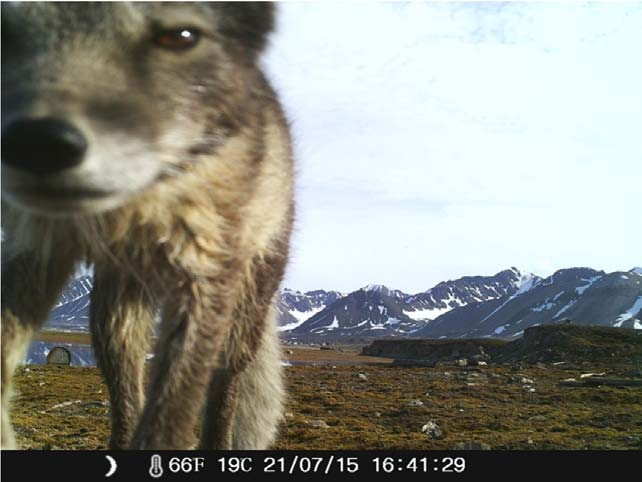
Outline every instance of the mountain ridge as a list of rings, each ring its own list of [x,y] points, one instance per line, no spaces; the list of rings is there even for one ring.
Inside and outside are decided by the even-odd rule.
[[[349,293],[330,290],[313,290],[302,292],[285,287],[277,296],[275,304],[282,337],[289,341],[319,339],[330,341],[388,337],[429,337],[433,338],[518,337],[526,327],[546,323],[559,323],[569,319],[577,323],[642,329],[642,268],[610,273],[583,267],[561,269],[544,279],[513,267],[489,276],[468,276],[441,282],[422,292],[411,294],[383,285],[371,284]],[[58,302],[52,310],[46,328],[68,331],[88,331],[90,294],[92,287],[92,277],[84,275],[73,279],[61,294]]]

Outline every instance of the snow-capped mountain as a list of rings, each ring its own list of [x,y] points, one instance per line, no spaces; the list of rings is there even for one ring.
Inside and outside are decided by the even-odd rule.
[[[69,284],[62,292],[57,303],[50,313],[46,327],[63,331],[77,331],[84,332],[88,331],[90,300],[90,296],[93,286],[93,279],[89,276],[81,276],[72,280]]]
[[[90,314],[90,295],[93,288],[93,281],[91,276],[79,276],[71,281],[61,294],[57,303],[51,311],[45,328],[66,331],[76,331],[87,332]],[[322,310],[329,304],[344,296],[341,292],[318,290],[302,293],[285,288],[277,299],[276,307],[279,318],[280,330],[294,329],[316,313]]]
[[[524,286],[528,286],[540,278],[530,273],[524,273],[515,268],[511,268],[500,272],[493,276],[466,276],[453,281],[441,282],[429,290],[409,297],[405,300],[408,307],[403,313],[416,320],[432,320],[455,308],[465,306],[471,303],[476,303],[496,299],[513,293]]]
[[[279,320],[280,330],[282,331],[295,329],[307,320],[331,304],[346,295],[336,291],[313,290],[303,293],[285,288],[280,295],[277,301],[277,311],[279,315]]]
[[[642,268],[611,273],[585,268],[562,269],[545,279],[512,268],[490,276],[470,276],[440,283],[422,293],[410,294],[381,285],[370,285],[346,295],[336,291],[315,290],[303,293],[285,288],[276,299],[281,334],[287,338],[305,339],[309,338],[340,339],[398,336],[442,337],[511,337],[520,335],[526,327],[540,324],[561,322],[570,318],[574,323],[642,329]],[[92,279],[88,276],[81,276],[72,280],[51,312],[46,328],[73,331],[88,331],[90,298]]]
[[[366,292],[370,292],[379,293],[397,300],[404,300],[409,296],[401,291],[391,289],[384,285],[378,284],[369,284],[361,289]]]
[[[427,291],[412,295],[380,285],[369,285],[338,300],[285,335],[290,337],[322,336],[330,338],[397,336],[407,336],[420,330],[433,319],[455,308],[478,302],[496,299],[515,292],[523,286],[531,285],[538,278],[531,274],[523,273],[514,267],[491,276],[464,277],[459,279],[440,283]]]
[[[636,271],[607,273],[587,268],[560,269],[548,278],[538,280],[504,297],[455,309],[439,317],[414,335],[424,337],[460,337],[519,336],[527,327],[541,324],[567,322],[571,321],[578,324],[625,327],[642,329],[642,275]]]
[[[287,333],[294,337],[304,335],[335,337],[340,336],[363,336],[369,334],[373,336],[384,336],[408,334],[422,326],[424,322],[413,320],[403,312],[407,295],[380,285],[369,285],[341,298],[310,318],[298,327]]]

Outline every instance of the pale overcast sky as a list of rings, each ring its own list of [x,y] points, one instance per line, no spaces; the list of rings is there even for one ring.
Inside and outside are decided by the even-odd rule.
[[[351,291],[369,283],[380,283],[409,292],[424,291],[439,281],[467,275],[488,275],[511,266],[546,276],[563,267],[586,266],[609,271],[628,270],[642,262],[642,4],[623,4],[331,3],[281,3],[279,29],[264,60],[292,122],[298,168],[298,218],[286,286],[302,290],[322,288]]]

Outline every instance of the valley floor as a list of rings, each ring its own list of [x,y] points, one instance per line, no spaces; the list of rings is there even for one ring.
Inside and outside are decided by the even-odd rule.
[[[413,368],[381,364],[347,366],[338,359],[336,365],[286,367],[290,398],[276,449],[451,449],[459,442],[483,442],[496,449],[642,449],[642,387],[561,387],[560,381],[591,372],[623,377],[633,368],[589,365],[504,366],[462,367],[447,366]],[[19,444],[29,449],[106,449],[109,429],[109,406],[107,392],[97,368],[42,366],[23,366],[16,373],[16,394],[12,416]],[[440,438],[422,433],[422,427],[430,421],[435,422],[444,434]],[[309,352],[309,356],[334,356]]]

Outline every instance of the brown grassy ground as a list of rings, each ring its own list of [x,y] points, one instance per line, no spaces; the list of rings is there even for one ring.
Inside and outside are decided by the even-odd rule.
[[[348,364],[352,365],[371,364],[390,364],[393,360],[389,358],[360,355],[361,349],[361,345],[357,346],[347,346],[336,349],[328,350],[322,350],[317,347],[289,347],[285,348],[285,357],[287,361],[294,363],[302,363],[311,364],[315,363],[322,364]]]
[[[596,366],[557,366],[513,368],[507,366],[414,368],[384,365],[342,366],[296,366],[287,368],[290,398],[276,449],[450,449],[457,442],[482,441],[497,449],[642,449],[642,387],[561,388],[558,381],[571,377],[578,378],[582,373],[607,371],[610,375],[624,376],[628,369]],[[105,449],[109,428],[109,412],[107,392],[96,369],[46,366],[21,367],[17,373],[17,394],[12,415],[19,443],[26,448]],[[433,419],[444,432],[444,439],[431,439],[421,432],[421,426]],[[311,421],[324,420],[329,428],[314,428]],[[424,405],[410,406],[411,400],[420,400]],[[358,373],[364,373],[368,379],[359,378]]]
[[[76,333],[49,331],[40,331],[35,334],[34,341],[40,341],[56,343],[68,343],[91,344],[90,334],[86,333]]]

